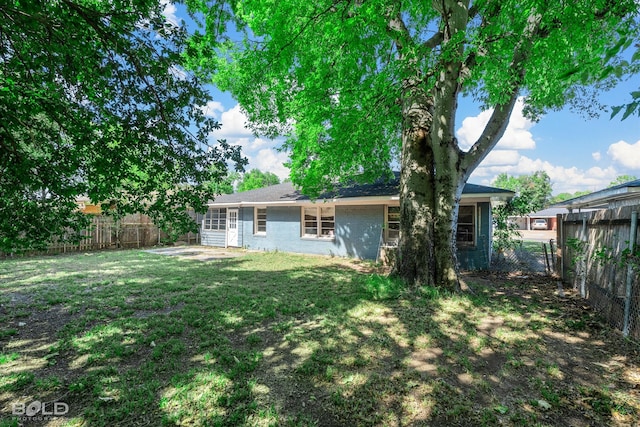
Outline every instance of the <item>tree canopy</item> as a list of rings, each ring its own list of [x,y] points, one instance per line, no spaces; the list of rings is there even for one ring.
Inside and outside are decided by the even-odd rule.
[[[257,169],[253,169],[248,172],[244,173],[238,183],[237,187],[237,191],[240,192],[269,186],[279,184],[280,180],[278,176],[271,172],[264,172]]]
[[[193,36],[188,52],[191,67],[209,75],[221,89],[230,90],[245,110],[256,133],[287,136],[292,181],[312,195],[338,182],[371,181],[390,174],[390,166],[397,159],[401,166],[400,186],[401,230],[395,273],[411,283],[457,287],[455,236],[459,197],[466,180],[502,136],[517,98],[524,97],[526,114],[531,118],[579,99],[580,89],[605,79],[614,80],[627,70],[618,55],[636,39],[638,2],[633,0],[579,0],[571,2],[553,2],[542,0],[395,2],[386,0],[352,1],[247,0],[230,3],[193,0],[187,2],[205,30]],[[464,95],[493,112],[479,139],[467,150],[460,147],[455,135],[455,121],[458,104]],[[607,72],[613,66],[619,73]]]
[[[626,175],[621,175],[617,176],[615,180],[612,181],[609,185],[609,187],[611,187],[626,183],[632,181],[634,181],[638,179],[636,176],[632,175],[624,174]]]
[[[578,191],[574,193],[570,193],[566,192],[560,193],[552,197],[549,202],[552,204],[560,202],[581,196],[591,193],[591,191],[585,190],[581,191]]]
[[[530,175],[510,176],[506,173],[502,173],[497,176],[493,184],[496,187],[510,190],[516,192],[516,196],[511,200],[510,204],[513,210],[512,214],[519,215],[525,215],[543,209],[549,202],[551,198],[552,188],[549,175],[543,171],[537,171]]]
[[[189,36],[184,27],[165,19],[159,0],[144,0],[131,2],[82,0],[38,1],[9,0],[0,3],[0,186],[0,251],[9,252],[42,247],[52,238],[83,227],[88,219],[77,211],[76,198],[85,195],[114,214],[137,212],[147,213],[160,225],[175,231],[194,227],[185,210],[186,205],[200,210],[213,193],[204,183],[226,175],[228,159],[241,167],[243,163],[239,150],[223,141],[211,145],[209,133],[220,127],[217,122],[205,116],[199,107],[211,99],[199,78],[184,69],[183,53]]]

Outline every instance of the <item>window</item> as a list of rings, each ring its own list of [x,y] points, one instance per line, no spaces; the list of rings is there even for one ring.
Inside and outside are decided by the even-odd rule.
[[[390,243],[395,243],[399,240],[400,224],[400,206],[386,206],[386,213],[385,238],[385,242]]]
[[[306,207],[302,209],[302,237],[309,237],[333,238],[335,231],[335,207]]]
[[[456,236],[457,246],[473,246],[475,243],[475,206],[459,206],[458,221]]]
[[[202,226],[202,230],[215,231],[224,231],[226,228],[227,208],[209,208],[203,220]]]
[[[254,211],[254,234],[266,234],[267,216],[267,208],[258,208],[256,207]]]

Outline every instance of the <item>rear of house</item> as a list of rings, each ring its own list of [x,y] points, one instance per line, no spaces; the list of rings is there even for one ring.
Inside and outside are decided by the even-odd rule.
[[[381,247],[395,245],[399,237],[399,202],[397,181],[388,183],[379,182],[374,184],[358,185],[340,189],[335,194],[322,196],[317,200],[313,201],[299,192],[289,183],[228,195],[221,196],[210,204],[201,226],[201,240],[203,245],[223,247],[242,247],[250,249],[352,257],[362,259],[377,260]],[[462,269],[487,269],[490,261],[492,228],[491,204],[508,199],[514,193],[504,190],[469,184],[465,187],[460,205],[457,235],[459,261]]]

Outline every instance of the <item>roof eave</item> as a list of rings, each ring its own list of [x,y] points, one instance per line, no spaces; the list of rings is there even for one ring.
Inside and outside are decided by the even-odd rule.
[[[555,204],[554,206],[570,209],[593,208],[606,208],[611,202],[640,196],[640,187],[624,187],[610,190],[604,190],[579,197]]]
[[[326,203],[336,205],[370,205],[390,203],[399,203],[400,198],[398,194],[386,196],[373,196],[334,198],[319,199],[313,200],[309,199],[274,201],[249,201],[227,202],[210,202],[208,206],[225,207],[240,207],[263,206],[300,206]],[[461,199],[488,199],[493,202],[503,202],[508,200],[513,197],[513,193],[509,192],[503,193],[480,193],[462,194]]]

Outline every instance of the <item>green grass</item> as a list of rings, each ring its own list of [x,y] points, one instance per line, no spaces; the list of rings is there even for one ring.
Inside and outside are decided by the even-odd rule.
[[[232,259],[202,262],[135,251],[126,251],[0,261],[0,297],[3,321],[0,325],[0,426],[11,425],[11,404],[28,400],[63,401],[71,408],[61,424],[73,426],[164,425],[254,426],[377,425],[501,425],[552,426],[571,418],[598,425],[629,425],[639,421],[640,405],[634,389],[637,369],[634,344],[617,339],[614,332],[591,329],[594,322],[589,316],[567,313],[561,300],[550,301],[554,286],[546,294],[534,293],[519,281],[474,287],[474,294],[459,295],[432,288],[407,290],[400,281],[383,276],[372,265],[335,258],[309,257],[278,253],[248,254]]]

